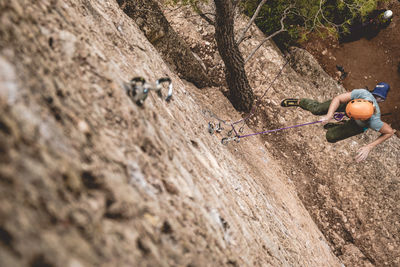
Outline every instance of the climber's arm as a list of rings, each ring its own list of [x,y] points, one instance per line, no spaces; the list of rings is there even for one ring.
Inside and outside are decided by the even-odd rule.
[[[358,155],[355,158],[357,162],[363,161],[367,158],[369,153],[373,148],[379,144],[380,144],[392,136],[395,132],[396,131],[391,128],[391,126],[384,122],[383,125],[379,131],[381,134],[377,139],[369,144],[364,146],[358,151]]]
[[[333,117],[335,112],[338,108],[340,104],[349,102],[351,99],[351,92],[347,92],[349,93],[344,93],[339,95],[334,98],[333,98],[328,110],[327,115],[324,116],[321,120],[322,120],[322,124],[324,125],[330,121]]]

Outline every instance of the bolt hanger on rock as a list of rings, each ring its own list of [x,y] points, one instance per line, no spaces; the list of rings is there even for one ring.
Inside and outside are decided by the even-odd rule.
[[[173,87],[171,79],[168,77],[163,77],[157,80],[155,86],[148,83],[146,81],[143,77],[135,77],[130,80],[129,84],[128,82],[123,84],[127,94],[131,99],[135,103],[140,106],[142,106],[148,95],[151,90],[156,91],[157,95],[162,98],[163,96],[161,91],[163,87],[162,88],[162,84],[167,82],[169,83],[167,96],[164,100],[168,102],[172,99]]]

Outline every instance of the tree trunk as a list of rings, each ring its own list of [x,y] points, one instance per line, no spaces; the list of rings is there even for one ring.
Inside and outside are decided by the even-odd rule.
[[[254,98],[253,92],[249,84],[245,71],[243,58],[235,41],[234,34],[234,11],[231,0],[214,0],[216,8],[215,35],[219,53],[225,64],[225,77],[230,91],[229,98],[234,107],[239,111],[250,112],[253,104]]]

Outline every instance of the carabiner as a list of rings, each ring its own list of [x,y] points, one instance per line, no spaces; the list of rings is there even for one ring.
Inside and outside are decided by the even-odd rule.
[[[221,143],[224,145],[226,145],[229,143],[227,142],[234,141],[237,143],[241,142],[240,141],[240,137],[239,136],[235,136],[233,137],[226,137],[221,139]]]
[[[146,80],[142,77],[135,77],[131,79],[131,80],[128,84],[124,83],[124,87],[126,91],[126,92],[133,102],[135,102],[137,105],[142,106],[148,95],[150,86],[146,83]]]
[[[214,132],[214,126],[210,121],[208,124],[208,132],[212,135]]]
[[[168,77],[164,77],[159,79],[156,81],[156,87],[157,93],[161,98],[162,96],[161,90],[162,88],[161,84],[165,82],[167,82],[169,83],[168,88],[168,93],[166,98],[165,99],[166,102],[169,102],[171,100],[173,91],[173,87],[171,79]]]
[[[221,126],[221,122],[218,122],[217,126],[216,124],[216,131],[217,133],[221,133],[224,128]]]
[[[162,87],[161,83],[167,82],[169,83],[168,88],[168,93],[165,101],[169,102],[172,97],[173,89],[172,80],[168,77],[164,77],[157,80],[156,83],[155,88],[150,85],[146,81],[143,77],[133,77],[129,83],[123,83],[126,92],[133,102],[134,102],[141,107],[148,96],[150,90],[156,91],[158,96],[162,97],[162,93],[161,91]]]
[[[347,114],[336,112],[338,113],[335,113],[333,117],[334,117],[335,120],[339,122],[343,120],[345,115]]]

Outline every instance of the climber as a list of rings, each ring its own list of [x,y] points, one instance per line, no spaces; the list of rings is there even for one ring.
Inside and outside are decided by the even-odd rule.
[[[387,83],[382,82],[377,84],[372,93],[365,89],[356,89],[351,92],[341,94],[328,101],[321,103],[314,100],[305,98],[299,99],[292,98],[284,99],[281,103],[281,107],[287,107],[298,106],[313,113],[315,115],[325,115],[321,120],[326,130],[327,128],[326,137],[327,141],[333,143],[359,134],[364,132],[369,128],[382,133],[377,139],[369,144],[362,147],[355,158],[357,162],[365,160],[372,149],[377,145],[383,142],[392,136],[395,131],[386,123],[381,121],[381,115],[378,103],[385,101],[387,95],[390,87]],[[335,112],[345,112],[346,110],[350,120],[343,121],[338,123],[328,123],[333,117]],[[367,108],[372,105],[370,113],[365,117],[356,117],[360,114],[351,115],[353,110],[360,110],[360,106]],[[368,113],[368,110],[362,110],[361,113]],[[355,102],[368,102],[366,103],[353,103]],[[362,101],[351,101],[357,99]],[[360,105],[355,108],[355,104]]]

